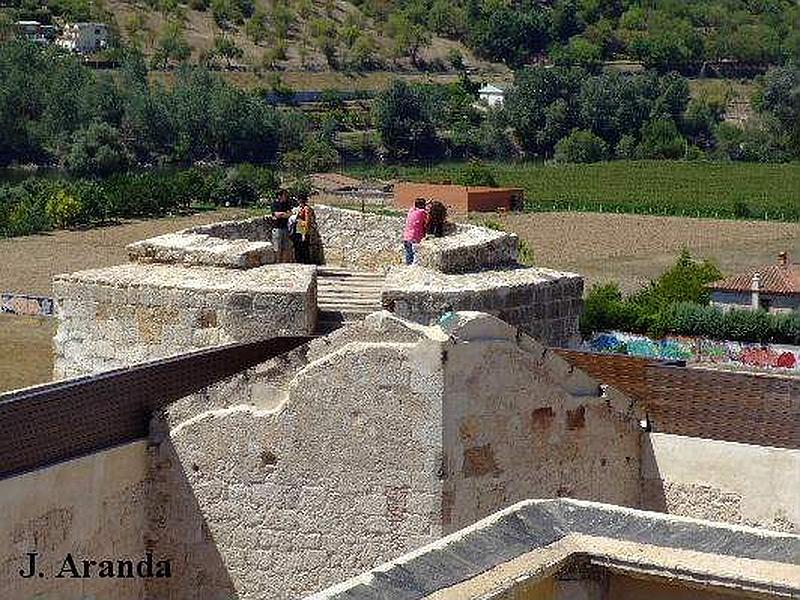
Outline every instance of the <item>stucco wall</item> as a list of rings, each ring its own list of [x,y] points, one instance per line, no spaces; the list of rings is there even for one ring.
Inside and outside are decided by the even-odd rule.
[[[168,441],[160,446],[165,468],[156,476],[163,505],[163,526],[153,533],[159,551],[189,558],[177,577],[154,591],[160,599],[214,597],[234,590],[242,598],[297,598],[440,536],[441,482],[436,475],[441,463],[441,407],[436,391],[442,388],[442,370],[418,346],[399,343],[367,344],[349,346],[305,367],[293,380],[286,403],[271,411],[244,404],[206,412],[172,426]],[[209,575],[207,566],[196,558],[217,552],[222,556],[228,580],[219,569]],[[186,512],[185,506],[198,505],[197,513]]]
[[[700,518],[762,527],[800,533],[800,450],[777,448],[664,434],[651,433],[643,438],[642,465],[642,479],[644,508]]]
[[[515,329],[487,315],[461,317],[446,331],[405,323],[387,313],[378,313],[359,325],[314,342],[304,353],[257,367],[226,382],[222,390],[185,399],[164,414],[163,435],[155,478],[160,511],[153,537],[159,552],[191,558],[177,570],[181,575],[153,590],[159,598],[219,597],[236,592],[241,597],[296,598],[325,587],[440,537],[444,533],[524,497],[550,496],[556,491],[632,504],[638,500],[638,432],[633,421],[597,395],[597,383],[574,374],[562,360],[543,356],[544,348],[528,339],[519,347]],[[479,448],[491,444],[491,453]]]
[[[316,324],[316,276],[314,267],[302,265],[272,265],[244,271],[210,267],[186,267],[175,265],[130,263],[113,267],[79,272],[55,277],[54,287],[59,323],[55,341],[55,378],[62,378],[94,373],[203,348],[237,342],[253,341],[278,336],[307,335],[313,332]]]
[[[148,498],[148,457],[145,442],[137,442],[0,481],[0,598],[11,600],[42,598],[65,600],[92,598],[137,599],[142,597],[145,579],[97,579],[55,578],[69,552],[82,568],[81,561],[130,558],[137,562],[144,558],[146,513]],[[37,563],[45,577],[21,578],[18,571],[27,567],[28,552],[39,552]]]
[[[452,333],[459,341],[447,350],[444,403],[446,472],[443,504],[445,529],[448,533],[466,526],[501,508],[527,498],[567,496],[635,507],[639,505],[639,457],[640,431],[630,410],[630,400],[611,391],[604,397],[595,382],[569,368],[564,361],[530,338],[517,342],[515,329],[496,321],[491,329],[485,326],[464,336],[469,324]]]

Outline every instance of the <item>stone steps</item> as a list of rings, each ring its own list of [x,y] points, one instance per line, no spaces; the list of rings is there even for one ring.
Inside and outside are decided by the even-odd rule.
[[[323,335],[347,324],[361,320],[371,313],[381,309],[381,295],[384,279],[383,274],[364,271],[357,271],[334,267],[320,267],[317,272],[317,301],[319,309],[317,335]]]

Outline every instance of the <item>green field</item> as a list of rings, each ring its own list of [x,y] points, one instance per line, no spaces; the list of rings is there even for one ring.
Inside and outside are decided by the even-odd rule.
[[[666,161],[615,161],[605,163],[566,165],[531,163],[491,163],[487,165],[499,185],[520,187],[525,190],[526,210],[533,212],[571,210],[595,212],[611,212],[723,218],[742,218],[791,221],[800,221],[800,163],[783,164],[730,163]],[[356,177],[397,178],[418,181],[450,181],[457,183],[464,164],[443,164],[430,167],[354,167],[347,170]]]

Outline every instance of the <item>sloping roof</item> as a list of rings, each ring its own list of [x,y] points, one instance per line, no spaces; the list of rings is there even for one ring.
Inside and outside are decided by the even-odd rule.
[[[800,265],[794,264],[787,265],[768,265],[751,269],[747,271],[711,283],[708,287],[715,290],[736,291],[751,291],[753,276],[758,273],[760,282],[759,291],[777,294],[800,294]]]
[[[499,597],[498,591],[513,591],[517,582],[542,580],[570,563],[582,556],[592,565],[686,582],[701,582],[705,586],[728,590],[746,590],[772,597],[794,597],[800,590],[800,566],[797,562],[800,551],[800,535],[719,523],[604,504],[563,498],[554,500],[526,500],[500,511],[474,524],[346,581],[310,596],[305,600],[412,600],[428,598],[478,598]],[[480,579],[503,567],[490,579]],[[467,593],[466,585],[471,581],[475,583]]]
[[[505,92],[505,90],[492,84],[488,84],[479,89],[479,93],[482,94],[488,93],[497,94],[501,94]]]

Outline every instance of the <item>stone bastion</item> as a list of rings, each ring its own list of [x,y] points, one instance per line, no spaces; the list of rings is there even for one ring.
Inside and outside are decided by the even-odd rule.
[[[469,224],[450,224],[444,237],[424,240],[419,246],[419,264],[412,267],[402,265],[403,216],[367,213],[319,205],[315,207],[325,267],[278,263],[271,242],[272,218],[268,216],[204,225],[140,241],[128,245],[129,264],[57,276],[53,283],[60,325],[55,340],[55,375],[60,378],[87,374],[217,345],[281,336],[306,336],[318,334],[317,282],[329,267],[381,274],[380,305],[402,317],[427,326],[449,311],[470,310],[493,314],[549,345],[568,346],[576,339],[583,287],[582,276],[538,267],[525,267],[519,264],[517,235]]]

